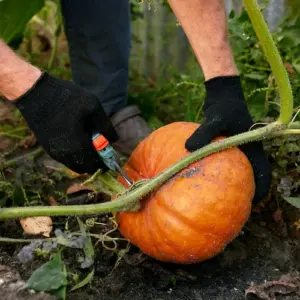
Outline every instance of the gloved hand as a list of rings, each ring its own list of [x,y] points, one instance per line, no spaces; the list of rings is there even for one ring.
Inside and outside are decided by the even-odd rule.
[[[104,135],[111,143],[116,141],[118,137],[114,129],[97,98],[92,94],[72,82],[59,79],[44,73],[29,91],[14,101],[15,104],[21,112],[31,129],[35,134],[39,142],[51,157],[67,166],[69,168],[78,173],[93,173],[100,168],[107,170],[94,149],[91,140],[93,132],[97,131]]]
[[[205,82],[206,94],[205,102],[203,107],[205,116],[205,120],[204,124],[200,126],[186,142],[186,149],[189,151],[194,151],[206,145],[211,142],[213,138],[222,135],[227,137],[248,131],[254,123],[247,108],[245,101],[239,76],[229,76],[225,77],[216,77]],[[256,203],[266,197],[270,188],[271,178],[271,166],[264,152],[263,146],[261,142],[252,142],[239,147],[245,154],[251,163],[254,171],[256,188],[255,196],[252,202]]]

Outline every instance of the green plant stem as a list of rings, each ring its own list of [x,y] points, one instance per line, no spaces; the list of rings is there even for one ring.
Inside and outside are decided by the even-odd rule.
[[[54,34],[54,40],[50,58],[48,64],[48,71],[51,71],[57,51],[58,42],[59,36],[61,32],[61,28],[62,24],[61,15],[60,5],[59,1],[55,1],[56,3],[56,17],[57,21],[56,28]]]
[[[2,132],[1,131],[0,136],[5,136],[10,138],[22,140],[22,139],[25,137],[21,136],[8,132]]]
[[[279,132],[276,132],[271,135],[273,137],[277,137],[289,135],[300,135],[300,129],[286,129]]]
[[[300,122],[293,122],[289,124],[288,127],[290,129],[300,129]]]
[[[246,10],[251,20],[253,26],[260,42],[262,46],[266,57],[270,65],[273,74],[277,83],[281,101],[281,106],[280,115],[278,121],[284,124],[288,124],[291,119],[293,111],[293,97],[291,85],[289,79],[288,74],[285,68],[281,57],[265,21],[260,11],[260,9],[256,0],[243,0]]]
[[[22,139],[25,137],[15,134],[16,132],[23,131],[28,129],[28,127],[24,127],[26,126],[22,127],[16,128],[15,129],[7,131],[0,132],[0,136],[5,136],[17,139]]]
[[[99,204],[64,206],[53,206],[47,207],[43,206],[6,208],[0,209],[0,220],[39,216],[65,216],[86,215],[106,213],[116,211],[129,211],[134,210],[140,199],[159,188],[164,183],[177,173],[194,162],[195,162],[208,155],[235,146],[254,141],[262,140],[268,138],[274,133],[284,130],[287,127],[277,122],[274,122],[265,127],[230,137],[210,144],[194,152],[168,168],[158,175],[139,187],[131,189],[130,191],[120,196],[116,200]]]
[[[0,243],[29,243],[37,241],[44,241],[42,242],[46,241],[48,242],[53,241],[54,241],[58,238],[53,238],[37,239],[18,239],[10,238],[0,237]]]
[[[55,35],[53,44],[51,53],[48,63],[48,71],[51,71],[57,51],[58,39],[58,35]]]
[[[0,169],[4,169],[13,166],[19,162],[17,161],[19,161],[25,158],[31,158],[33,159],[37,157],[43,153],[44,151],[45,150],[41,147],[38,148],[30,152],[12,159],[6,161],[2,163],[0,161]]]

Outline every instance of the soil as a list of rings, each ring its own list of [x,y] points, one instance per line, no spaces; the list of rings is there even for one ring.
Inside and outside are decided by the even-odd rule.
[[[100,247],[96,263],[96,273],[93,282],[88,286],[79,290],[68,293],[67,299],[78,300],[113,300],[117,299],[128,300],[203,300],[226,300],[245,299],[245,290],[253,284],[262,284],[269,281],[277,280],[283,275],[300,269],[300,244],[297,239],[285,238],[276,235],[261,224],[257,226],[257,219],[248,222],[241,234],[218,256],[208,261],[193,265],[179,265],[162,263],[141,255],[138,250],[132,247],[131,251],[122,259],[117,267],[112,271],[115,261],[112,252],[101,252]],[[22,245],[5,245],[1,244],[0,249],[0,265],[12,268],[14,272],[19,272],[21,278],[26,281],[32,273],[42,262],[36,260],[28,264],[22,264],[17,260],[16,256]],[[1,288],[1,267],[0,270],[0,287],[1,299],[33,300],[37,299],[50,300],[55,299],[45,294],[33,294],[23,290],[17,297],[15,286],[13,286],[13,291],[6,286]],[[274,299],[295,300],[300,298],[295,292],[284,295],[276,294],[276,298],[261,298],[249,295],[246,299]],[[1,230],[13,230],[14,224],[12,222],[0,226]],[[71,257],[67,267],[72,269],[72,259]]]

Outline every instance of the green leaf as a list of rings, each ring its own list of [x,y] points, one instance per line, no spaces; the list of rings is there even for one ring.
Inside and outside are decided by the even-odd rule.
[[[1,208],[5,207],[8,199],[8,195],[4,192],[0,191],[0,208]]]
[[[67,285],[67,276],[64,268],[64,264],[61,259],[60,253],[54,256],[51,261],[44,264],[34,271],[29,279],[26,284],[28,288],[33,289],[39,291],[50,291],[56,290],[62,287]]]
[[[256,80],[261,80],[265,79],[266,76],[264,74],[256,73],[252,72],[254,73],[245,74],[244,76],[251,79]]]
[[[51,292],[51,294],[59,298],[60,299],[65,300],[66,298],[66,294],[67,286],[65,285],[66,286],[62,286],[56,290]]]
[[[80,282],[73,287],[70,291],[73,291],[78,289],[81,288],[89,283],[93,280],[94,274],[94,267],[91,272]]]
[[[295,63],[293,64],[292,65],[299,75],[300,73],[300,63],[296,64]]]
[[[51,294],[52,294],[59,298],[60,299],[65,300],[66,298],[67,285],[64,285],[62,286],[56,290],[52,291]],[[67,277],[67,273],[65,265],[63,267],[63,271],[66,277]]]
[[[158,117],[153,115],[153,116],[150,117],[148,121],[148,123],[149,127],[153,129],[154,130],[155,130],[163,126],[164,124]]]
[[[298,46],[300,43],[300,29],[298,28],[294,28],[289,30],[284,31],[284,38],[289,39],[294,43],[294,45]]]
[[[42,8],[44,4],[44,0],[4,0],[0,2],[0,36],[4,41],[8,43],[21,35],[28,21]]]
[[[249,109],[250,113],[253,118],[255,122],[257,122],[263,118],[265,117],[265,105],[263,101],[260,101],[260,99],[254,99],[251,101],[249,101]]]
[[[88,237],[88,240],[84,247],[84,250],[85,256],[87,259],[94,260],[94,254],[95,256],[94,249],[91,238],[92,237]],[[86,227],[82,221],[81,222],[80,218],[77,218],[77,220],[79,224],[80,230],[83,235],[87,237]]]
[[[294,144],[296,143],[287,143],[285,146],[285,151],[286,153],[299,152],[300,150],[300,145]]]
[[[298,197],[284,197],[285,200],[293,206],[299,209],[300,209],[300,198]]]
[[[13,195],[13,206],[21,206],[25,204],[23,203],[28,203],[28,201],[24,188],[21,186],[16,184],[14,188]]]

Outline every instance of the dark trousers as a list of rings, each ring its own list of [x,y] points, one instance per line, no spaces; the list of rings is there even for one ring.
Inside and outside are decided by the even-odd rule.
[[[129,0],[61,0],[62,10],[65,25],[65,29],[68,42],[73,81],[80,85],[97,96],[102,104],[107,114],[110,115],[125,107],[127,103],[129,56],[130,52],[130,5]]]

